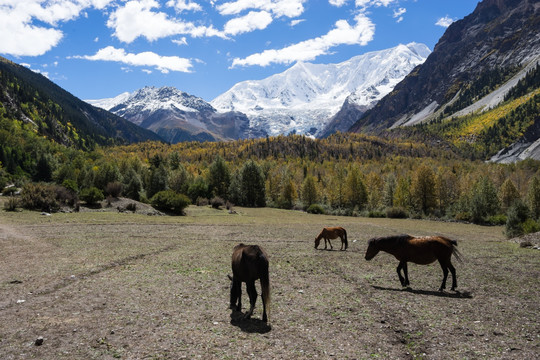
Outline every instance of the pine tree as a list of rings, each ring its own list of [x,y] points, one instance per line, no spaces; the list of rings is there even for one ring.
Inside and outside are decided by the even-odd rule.
[[[302,190],[301,194],[303,203],[305,208],[308,208],[309,206],[318,202],[318,193],[316,184],[315,180],[311,175],[307,175],[304,180],[302,186]]]
[[[536,175],[529,183],[528,192],[528,197],[531,215],[535,219],[540,219],[540,180]]]
[[[346,179],[346,189],[345,191],[349,206],[352,208],[358,207],[360,209],[364,208],[367,202],[368,197],[366,187],[360,175],[360,171],[356,167],[352,167]]]
[[[264,207],[266,203],[265,184],[263,173],[259,165],[252,160],[248,160],[241,169],[241,179],[240,177],[241,184],[240,189],[242,193],[242,205],[252,207]]]
[[[228,191],[230,183],[230,173],[229,169],[227,165],[222,157],[218,155],[214,161],[209,168],[208,178],[209,192],[215,196],[218,196],[224,199],[228,199]]]

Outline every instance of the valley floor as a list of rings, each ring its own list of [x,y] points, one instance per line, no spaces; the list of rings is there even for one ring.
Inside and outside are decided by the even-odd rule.
[[[293,211],[237,208],[237,215],[205,207],[190,206],[185,217],[153,216],[135,214],[90,212],[44,216],[36,212],[0,213],[0,352],[2,359],[177,359],[181,358],[226,359],[240,358],[275,359],[330,358],[349,359],[534,359],[540,354],[540,252],[505,240],[502,228],[417,220],[375,219],[313,215]],[[383,252],[369,262],[364,259],[367,240],[372,237],[399,234],[444,235],[457,240],[465,261],[456,263],[459,292],[437,292],[443,273],[438,265],[409,265],[410,289],[401,289],[396,272],[397,260]],[[230,261],[233,246],[240,242],[262,245],[270,255],[270,279],[272,287],[272,303],[269,326],[261,322],[262,304],[259,297],[253,319],[242,321],[228,309]],[[344,226],[349,234],[349,251],[339,251],[339,240],[333,241],[334,251],[314,250],[314,239],[322,226]],[[249,302],[244,288],[242,301],[245,309]],[[44,338],[41,347],[34,343],[39,337]]]

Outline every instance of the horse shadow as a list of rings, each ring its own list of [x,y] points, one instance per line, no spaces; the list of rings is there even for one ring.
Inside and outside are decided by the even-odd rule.
[[[395,288],[390,288],[372,285],[373,288],[379,290],[399,292],[404,292],[402,291],[409,292],[415,294],[441,297],[454,298],[462,298],[469,299],[473,298],[472,293],[468,291],[460,292],[461,291],[456,291],[452,293],[436,291],[416,289],[413,289],[409,287],[401,289]]]
[[[271,326],[268,323],[261,320],[252,318],[246,319],[244,318],[244,314],[240,311],[232,310],[230,317],[231,317],[231,325],[238,327],[242,331],[248,333],[254,333],[263,334],[267,333],[271,330]]]

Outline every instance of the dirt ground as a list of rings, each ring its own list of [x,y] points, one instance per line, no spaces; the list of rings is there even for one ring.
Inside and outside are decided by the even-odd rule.
[[[329,359],[539,359],[540,354],[540,250],[525,248],[505,239],[501,228],[429,221],[340,217],[270,209],[236,209],[237,215],[204,207],[190,207],[184,217],[160,216],[114,212],[87,212],[45,215],[33,212],[0,213],[0,359],[247,359]],[[369,262],[364,259],[367,240],[372,237],[399,234],[444,235],[457,240],[465,261],[456,263],[459,292],[437,292],[443,275],[439,265],[409,265],[410,288],[402,289],[396,273],[397,260],[382,252]],[[270,279],[272,287],[272,300],[269,325],[262,322],[262,303],[259,296],[253,319],[245,320],[228,308],[230,261],[233,246],[240,242],[262,245],[270,255]],[[314,238],[323,226],[344,226],[348,230],[349,250],[339,252],[340,241],[333,241],[334,251],[314,250]],[[243,297],[244,311],[249,302],[244,287]]]

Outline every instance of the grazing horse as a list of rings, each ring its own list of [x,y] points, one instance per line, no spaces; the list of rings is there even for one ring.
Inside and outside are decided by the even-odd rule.
[[[262,292],[263,312],[263,316],[262,321],[268,322],[267,309],[270,305],[269,263],[267,254],[262,248],[257,245],[244,245],[242,243],[234,247],[232,257],[232,268],[233,274],[232,278],[229,276],[232,282],[230,296],[230,308],[241,312],[241,284],[245,281],[250,301],[250,309],[244,316],[246,319],[251,317],[254,309],[257,297],[257,292],[255,286],[255,280],[260,279]]]
[[[330,249],[333,249],[330,239],[335,239],[339,237],[341,240],[341,246],[340,250],[345,250],[348,248],[347,233],[345,229],[341,227],[324,227],[317,237],[315,239],[315,249],[317,249],[320,243],[321,238],[324,238],[325,244],[324,249],[327,249],[327,240],[330,245]]]
[[[449,269],[452,275],[452,285],[451,290],[454,291],[457,286],[456,273],[455,269],[451,262],[451,256],[454,255],[458,261],[462,262],[461,255],[456,248],[457,241],[440,236],[415,237],[408,235],[391,236],[375,238],[369,239],[368,246],[365,256],[365,260],[370,260],[376,256],[379,251],[384,251],[395,256],[400,261],[397,270],[398,275],[402,286],[409,286],[407,262],[412,262],[418,264],[426,265],[438,260],[443,271],[444,276],[439,291],[443,291],[446,286],[446,282]],[[404,278],[400,273],[403,268]]]

